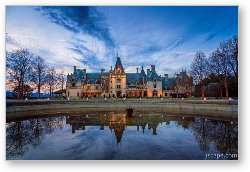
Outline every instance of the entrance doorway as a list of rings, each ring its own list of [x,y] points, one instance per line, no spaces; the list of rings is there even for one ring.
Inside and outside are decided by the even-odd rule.
[[[157,93],[159,93],[155,90],[154,92],[153,90],[153,97],[157,97]]]
[[[120,98],[122,97],[121,91],[117,91],[117,97]]]

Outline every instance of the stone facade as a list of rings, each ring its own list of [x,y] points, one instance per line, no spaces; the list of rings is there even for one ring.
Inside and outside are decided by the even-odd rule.
[[[147,73],[146,74],[142,65],[140,73],[138,68],[136,69],[136,73],[126,73],[120,58],[117,54],[117,60],[113,70],[112,65],[108,73],[102,68],[100,73],[87,73],[86,69],[78,69],[74,65],[74,72],[67,75],[66,93],[67,97],[72,98],[80,98],[105,97],[109,98],[114,97],[114,98],[137,97],[190,97],[194,91],[194,87],[192,78],[187,75],[186,71],[183,71],[179,74],[175,75],[175,77],[169,78],[166,73],[163,77],[157,74],[155,67],[155,65],[151,65],[151,69],[147,69]]]

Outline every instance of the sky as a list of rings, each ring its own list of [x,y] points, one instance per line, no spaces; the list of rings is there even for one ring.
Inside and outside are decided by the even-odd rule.
[[[85,68],[89,72],[100,72],[102,67],[108,72],[110,67],[115,65],[117,53],[121,59],[126,72],[134,72],[143,65],[145,69],[150,68],[151,64],[155,64],[157,73],[161,75],[167,73],[172,76],[184,69],[188,70],[197,51],[203,51],[207,56],[219,46],[220,42],[228,40],[234,35],[238,36],[238,7],[234,6],[118,6],[21,6],[6,6],[6,51],[10,52],[22,48],[27,48],[35,55],[39,55],[45,59],[49,66],[53,66],[58,70],[63,70],[65,74],[73,72],[73,65],[81,69]]]

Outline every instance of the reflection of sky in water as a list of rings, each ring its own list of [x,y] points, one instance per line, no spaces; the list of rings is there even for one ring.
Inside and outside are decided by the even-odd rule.
[[[85,130],[77,129],[73,135],[72,132],[72,126],[65,124],[62,128],[58,127],[50,134],[46,134],[42,137],[41,143],[35,147],[30,145],[23,156],[11,157],[9,159],[89,159],[204,159],[205,155],[204,151],[201,150],[193,132],[190,128],[184,128],[175,121],[171,121],[170,123],[163,122],[158,124],[157,129],[157,135],[153,135],[152,129],[148,129],[148,124],[147,124],[143,133],[141,125],[138,132],[137,126],[126,126],[121,138],[121,142],[117,143],[116,135],[115,135],[114,130],[110,130],[109,126],[105,126],[104,130],[100,130],[100,126],[86,126]],[[209,150],[205,153],[219,153],[212,140],[209,144]]]

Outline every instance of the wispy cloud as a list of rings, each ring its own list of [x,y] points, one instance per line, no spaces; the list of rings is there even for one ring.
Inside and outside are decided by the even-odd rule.
[[[50,19],[50,21],[62,26],[71,31],[78,33],[82,33],[94,36],[104,41],[109,46],[114,46],[114,42],[113,39],[110,34],[109,27],[106,22],[106,20],[105,16],[101,12],[97,11],[95,7],[81,6],[42,6],[40,7],[35,7],[35,9],[39,11]]]
[[[216,48],[220,42],[232,36],[238,34],[237,25],[237,7],[191,7],[172,7],[105,7],[69,6],[42,6],[38,7],[8,6],[6,12],[6,51],[19,48],[28,48],[34,53],[42,56],[52,65],[67,72],[72,72],[73,65],[81,68],[85,68],[90,72],[99,72],[101,68],[109,69],[116,62],[115,54],[118,53],[127,72],[135,72],[137,67],[150,68],[150,64],[155,64],[158,74],[168,73],[172,75],[183,68],[188,68],[193,59],[195,52],[200,51],[207,53]]]

